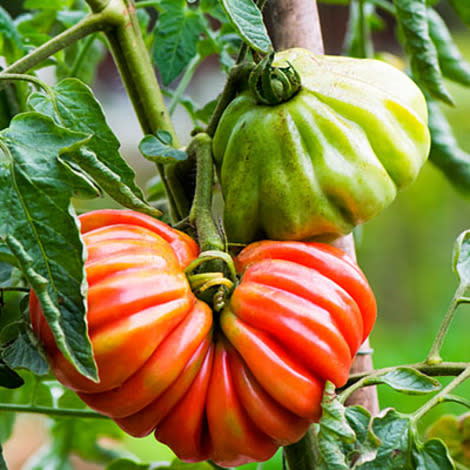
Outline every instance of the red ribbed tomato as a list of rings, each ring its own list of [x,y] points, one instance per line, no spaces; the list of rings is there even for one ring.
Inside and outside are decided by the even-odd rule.
[[[363,273],[342,251],[327,245],[316,243],[264,241],[247,246],[234,261],[241,279],[221,314],[214,315],[209,306],[194,296],[183,270],[198,254],[198,247],[192,239],[159,221],[135,212],[106,210],[88,213],[80,217],[82,234],[89,255],[85,265],[88,283],[88,326],[101,382],[94,383],[80,375],[64,358],[58,349],[33,292],[30,305],[33,327],[45,347],[54,373],[64,385],[76,391],[89,406],[115,420],[124,430],[135,436],[144,436],[154,431],[157,439],[169,445],[180,458],[188,461],[211,460],[223,466],[234,466],[267,459],[281,446],[297,441],[321,414],[320,404],[325,381],[329,380],[339,387],[346,382],[353,357],[373,326],[376,314],[375,300]]]

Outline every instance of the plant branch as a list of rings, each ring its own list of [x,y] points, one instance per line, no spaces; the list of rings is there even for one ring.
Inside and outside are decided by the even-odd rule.
[[[90,34],[102,31],[107,27],[107,16],[106,12],[102,12],[89,15],[75,25],[54,37],[14,63],[5,68],[1,73],[24,73],[31,69],[59,51],[64,49],[74,43]]]
[[[135,5],[137,9],[145,8],[149,7],[153,7],[157,9],[160,5],[160,1],[158,0],[143,0],[145,1],[140,1],[135,4],[137,5]]]
[[[452,391],[470,377],[470,365],[468,365],[466,369],[438,393],[429,400],[412,415],[415,420],[418,420],[434,407],[442,402],[446,401],[446,398],[450,393]]]
[[[0,403],[0,411],[11,412],[17,412],[39,414],[43,414],[51,416],[82,418],[101,419],[109,419],[109,418],[93,411],[76,409],[57,408],[40,406],[21,405],[13,404]]]
[[[196,226],[198,237],[198,241],[202,252],[213,250],[224,251],[224,243],[218,231],[212,216],[212,193],[213,179],[212,142],[211,138],[205,133],[200,133],[194,137],[188,149],[188,153],[194,154],[196,158],[197,166],[196,186],[194,198],[190,213],[190,222]]]
[[[442,362],[440,355],[441,350],[445,339],[450,327],[452,321],[454,317],[456,309],[461,302],[460,301],[466,290],[465,286],[461,284],[457,289],[453,298],[446,313],[425,361],[426,363],[433,364]]]
[[[23,292],[28,293],[32,290],[30,288],[22,287],[17,287],[9,286],[7,287],[1,287],[0,289],[0,293],[7,292]]]
[[[149,56],[143,40],[136,16],[136,10],[134,4],[131,0],[111,0],[107,10],[112,8],[119,20],[113,28],[106,30],[105,34],[118,69],[143,131],[146,134],[154,134],[156,130],[165,130],[171,134],[174,147],[179,148],[180,144],[167,109]],[[185,193],[180,182],[172,172],[165,169],[162,165],[158,164],[157,167],[169,199],[172,220],[179,220],[185,216],[185,208],[190,206]]]
[[[236,65],[241,64],[244,60],[248,51],[248,47],[246,43],[242,41],[242,43],[236,58]],[[261,12],[262,12],[267,1],[268,0],[259,0],[255,2]]]
[[[442,397],[442,401],[448,402],[452,402],[463,405],[464,406],[470,409],[470,400],[463,397],[458,396],[450,394],[449,394]]]
[[[48,85],[38,78],[34,76],[30,75],[16,73],[12,73],[0,72],[0,81],[10,82],[19,81],[25,81],[31,83],[44,90],[52,99],[53,93],[51,89]],[[0,87],[1,90],[1,84]]]
[[[180,146],[176,133],[165,105],[159,85],[139,28],[135,14],[135,9],[132,2],[123,0],[111,0],[112,7],[119,11],[121,21],[113,28],[104,32],[108,41],[117,66],[142,128],[146,134],[152,134],[158,129],[168,131],[172,135],[174,147]]]

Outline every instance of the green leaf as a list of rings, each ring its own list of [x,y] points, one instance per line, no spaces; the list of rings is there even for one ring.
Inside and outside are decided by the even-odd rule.
[[[356,436],[345,416],[345,409],[336,397],[334,385],[328,382],[325,388],[322,403],[322,416],[319,422],[320,428],[318,435],[318,448],[321,459],[321,469],[330,470],[346,470],[350,468],[346,459],[345,450],[345,445],[354,444],[356,440]]]
[[[256,4],[251,0],[220,0],[222,5],[232,24],[245,42],[253,49],[259,52],[266,53],[272,49],[272,44],[263,21],[262,15]]]
[[[24,368],[29,370],[38,375],[46,375],[49,371],[49,365],[44,355],[40,349],[38,342],[34,336],[26,331],[20,333],[18,337],[3,351],[2,358],[7,365],[12,368]]]
[[[441,110],[437,102],[429,98],[427,98],[429,120],[428,124],[431,135],[431,146],[429,159],[433,164],[443,172],[446,177],[463,196],[470,196],[470,155],[461,149],[449,124],[445,116]]]
[[[144,201],[142,192],[134,182],[135,174],[119,153],[119,141],[109,127],[101,107],[88,86],[76,79],[70,78],[62,81],[54,88],[57,107],[56,109],[48,96],[36,93],[30,97],[29,104],[36,110],[54,118],[56,122],[61,123],[71,130],[83,133],[91,138],[86,145],[87,151],[83,150],[68,153],[66,159],[73,159],[75,163],[91,176],[107,193],[123,206],[143,212],[153,216],[159,216],[160,212],[153,208]],[[58,110],[60,117],[56,116]]]
[[[43,311],[60,349],[82,374],[96,380],[97,374],[85,321],[86,305],[82,295],[86,291],[85,275],[83,265],[83,247],[77,227],[77,219],[70,202],[75,181],[65,180],[69,175],[59,157],[65,150],[70,151],[86,141],[86,136],[57,126],[50,118],[36,113],[25,113],[14,118],[9,128],[0,133],[2,148],[0,155],[0,200],[9,202],[0,205],[0,238],[4,239],[39,299]]]
[[[457,14],[464,23],[469,26],[470,24],[470,3],[466,0],[449,0],[451,5],[452,5]]]
[[[157,135],[146,135],[141,141],[139,145],[139,149],[144,157],[150,160],[161,164],[174,163],[178,161],[182,161],[187,159],[187,155],[185,151],[179,150],[172,147],[172,135],[165,131],[157,131]]]
[[[440,382],[435,379],[425,375],[414,369],[404,367],[400,367],[377,377],[372,377],[366,380],[366,385],[379,384],[386,384],[395,390],[401,392],[411,395],[419,395],[434,392],[441,388]]]
[[[87,174],[83,172],[81,168],[73,161],[71,161],[70,156],[64,155],[62,158],[65,170],[70,173],[71,179],[75,181],[73,189],[73,197],[80,199],[91,199],[99,197],[102,195],[101,189],[96,184]]]
[[[429,32],[431,38],[437,50],[439,65],[443,75],[448,78],[464,85],[470,86],[470,65],[463,57],[458,47],[455,43],[445,23],[437,12],[433,8],[428,8],[427,11],[428,16]]]
[[[466,288],[470,287],[470,230],[467,230],[462,233],[458,237],[454,246],[453,255],[453,265],[454,271],[457,275],[459,279],[461,285],[467,286]]]
[[[0,28],[1,36],[2,40],[9,40],[15,42],[19,47],[21,44],[21,37],[18,33],[16,29],[15,24],[9,13],[2,7],[0,5]]]
[[[370,429],[371,414],[361,406],[353,406],[345,408],[336,398],[332,398],[335,388],[328,384],[322,401],[323,414],[319,423],[318,446],[320,457],[319,469],[324,470],[339,470],[350,469],[375,459],[380,442]]]
[[[10,280],[12,275],[13,267],[13,266],[9,264],[4,262],[0,262],[0,287],[5,287],[10,285]],[[1,303],[0,301],[0,306],[2,306]]]
[[[356,441],[354,446],[349,446],[346,448],[348,452],[347,454],[350,462],[354,462],[354,465],[358,465],[375,459],[380,442],[378,438],[373,433],[370,426],[371,416],[370,412],[361,406],[350,406],[345,408],[345,416],[350,426],[353,430],[356,436]]]
[[[365,463],[356,468],[362,470],[411,470],[408,464],[409,460],[410,444],[412,437],[410,429],[411,423],[410,418],[402,415],[393,409],[385,410],[385,414],[374,418],[372,424],[372,430],[377,437],[382,442],[377,451],[376,459]]]
[[[426,437],[429,439],[438,438],[444,441],[447,446],[452,457],[460,461],[464,454],[463,449],[463,435],[461,431],[460,423],[457,417],[453,415],[443,415],[426,430]]]
[[[442,75],[439,66],[438,58],[436,49],[430,37],[429,31],[427,11],[425,0],[393,0],[396,10],[396,14],[397,20],[404,37],[405,47],[410,58],[410,62],[412,73],[415,78],[419,83],[423,87],[433,96],[449,104],[453,104],[453,100],[447,91],[444,85]]]
[[[226,24],[228,20],[226,15],[218,0],[200,0],[199,7],[203,13],[210,15],[221,23]]]
[[[21,36],[18,32],[12,18],[4,8],[0,6],[0,56],[4,56],[7,63],[11,63],[26,53],[25,47],[23,45]]]
[[[23,379],[14,371],[4,363],[0,361],[0,387],[4,387],[10,389],[15,389],[21,387],[24,383]]]
[[[86,17],[87,13],[85,11],[77,10],[69,10],[67,11],[59,11],[57,14],[57,19],[61,24],[67,28],[75,25]]]
[[[437,439],[428,440],[424,445],[416,445],[413,451],[413,455],[415,462],[414,468],[417,470],[455,470],[455,466],[452,461],[447,448],[441,440]]]
[[[156,27],[157,27],[153,52],[153,56],[159,70],[164,85],[171,83],[183,70],[196,55],[197,51],[197,44],[199,37],[203,31],[203,25],[199,13],[193,8],[188,7],[185,0],[162,0],[161,5],[164,11],[160,14]]]

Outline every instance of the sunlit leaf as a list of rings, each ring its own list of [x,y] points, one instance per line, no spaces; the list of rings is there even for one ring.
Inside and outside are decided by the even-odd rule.
[[[251,0],[221,0],[224,9],[232,24],[246,43],[252,48],[260,52],[266,53],[272,48],[272,44],[263,21],[262,15],[256,4]]]
[[[395,390],[412,395],[426,394],[437,391],[441,388],[441,384],[435,379],[425,375],[415,369],[400,367],[379,376],[369,378],[366,382],[368,385],[373,384],[387,384]]]
[[[0,152],[0,199],[10,203],[0,205],[0,238],[5,241],[37,295],[60,350],[83,374],[91,378],[96,378],[96,370],[85,321],[86,306],[82,296],[86,288],[83,264],[83,247],[78,233],[76,216],[71,205],[74,181],[65,169],[60,157],[65,150],[71,151],[84,143],[88,137],[81,133],[72,132],[58,126],[48,117],[35,113],[25,113],[14,118],[9,128],[0,133],[2,148]]]

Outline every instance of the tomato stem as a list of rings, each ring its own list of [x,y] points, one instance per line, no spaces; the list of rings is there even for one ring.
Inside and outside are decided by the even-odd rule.
[[[190,222],[196,226],[198,236],[198,240],[201,251],[215,250],[224,251],[224,243],[222,238],[212,216],[212,197],[213,175],[212,148],[212,140],[206,133],[200,133],[195,136],[188,147],[188,154],[192,153],[195,157],[197,166],[197,170],[195,194],[192,206],[190,212]]]
[[[23,287],[19,287],[10,286],[6,287],[0,287],[0,293],[7,292],[23,292],[28,293],[32,290],[29,288]]]
[[[6,403],[0,403],[0,411],[11,412],[22,412],[27,413],[42,414],[50,416],[71,417],[83,418],[98,419],[109,419],[108,417],[93,411],[87,410],[75,409],[59,408],[28,405],[22,405]]]
[[[112,9],[121,20],[115,27],[105,31],[114,59],[141,126],[145,134],[153,134],[158,130],[165,130],[171,134],[174,147],[181,147],[166,106],[147,50],[137,21],[135,6],[131,0],[110,0],[105,11]],[[172,221],[178,221],[185,217],[189,208],[189,202],[181,183],[171,169],[172,165],[165,167],[160,164],[156,164],[168,197]]]
[[[429,400],[421,407],[412,414],[412,418],[417,421],[429,411],[437,405],[447,400],[444,398],[449,395],[449,393],[466,380],[470,377],[470,364],[461,373],[437,394]]]
[[[107,25],[104,13],[94,13],[86,17],[78,23],[60,34],[54,37],[4,69],[0,74],[24,73],[51,56],[90,34],[103,30]]]
[[[465,294],[466,286],[461,283],[457,289],[445,315],[429,352],[426,358],[425,362],[429,364],[437,364],[442,362],[440,354],[443,344],[448,332],[456,310],[458,306],[462,303],[462,299],[465,299],[464,294]]]
[[[198,53],[190,62],[185,71],[171,99],[171,101],[168,107],[170,116],[172,116],[184,92],[191,81],[196,70],[201,61],[201,57]]]

